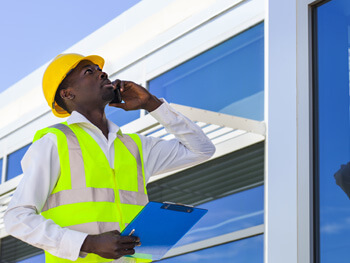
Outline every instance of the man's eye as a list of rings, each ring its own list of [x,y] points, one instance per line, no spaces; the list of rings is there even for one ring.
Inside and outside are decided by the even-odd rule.
[[[85,72],[86,75],[87,73],[90,74],[94,72],[90,69],[87,69]]]

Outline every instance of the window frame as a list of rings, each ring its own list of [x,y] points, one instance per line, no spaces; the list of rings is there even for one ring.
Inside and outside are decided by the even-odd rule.
[[[311,110],[312,114],[312,145],[313,154],[312,159],[312,176],[313,174],[312,183],[312,213],[313,217],[311,218],[312,232],[312,239],[313,245],[311,249],[313,263],[317,263],[321,262],[320,233],[320,174],[319,163],[319,130],[319,102],[318,98],[319,96],[318,73],[318,54],[317,13],[317,8],[333,0],[319,0],[313,1],[309,0],[310,32],[311,30],[310,51],[311,57],[310,59],[311,63],[310,67],[311,69],[310,73],[312,94]]]
[[[321,0],[299,0],[283,2],[276,0],[265,0],[267,7],[265,45],[265,87],[268,95],[266,99],[267,139],[266,188],[267,188],[265,200],[267,209],[265,223],[266,227],[265,236],[265,262],[315,262],[314,213],[315,204],[314,195],[314,157],[313,124],[314,120],[313,109],[313,73],[312,56],[313,52],[312,39],[312,8]],[[290,159],[288,163],[284,162],[278,155],[278,149],[282,144],[284,148],[285,159]],[[283,177],[279,177],[278,171],[289,171]],[[287,238],[284,242],[280,242],[281,235]],[[280,87],[281,83],[285,83],[286,87]],[[279,189],[283,188],[283,196]],[[281,203],[288,204],[282,207]],[[282,127],[292,127],[287,129]],[[278,134],[283,131],[283,135]]]

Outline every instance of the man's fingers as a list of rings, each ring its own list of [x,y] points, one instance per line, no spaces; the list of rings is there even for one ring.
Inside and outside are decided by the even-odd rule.
[[[121,82],[121,80],[117,79],[113,81],[112,84],[116,87],[120,86]]]
[[[141,86],[131,81],[122,80],[120,83],[120,91],[123,92],[128,90],[134,87]]]
[[[120,84],[120,91],[123,92],[124,92],[125,88],[125,84],[127,84],[126,81],[121,81]]]
[[[117,249],[116,251],[119,255],[123,255],[123,256],[127,255],[131,255],[135,254],[135,250],[133,249]]]
[[[109,103],[109,106],[117,107],[125,110],[125,103]]]
[[[117,249],[134,249],[134,247],[139,243],[123,243],[119,245]]]
[[[120,236],[121,240],[120,238],[120,243],[136,243],[140,242],[140,238],[139,237],[131,236]]]

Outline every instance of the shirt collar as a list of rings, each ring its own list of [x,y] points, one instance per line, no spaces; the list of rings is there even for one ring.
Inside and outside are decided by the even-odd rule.
[[[80,113],[76,111],[73,111],[67,120],[68,125],[73,124],[79,124],[77,123],[85,124],[89,126],[94,127],[99,130],[96,126],[89,121],[85,116]],[[120,129],[118,125],[107,119],[109,133],[117,133]]]

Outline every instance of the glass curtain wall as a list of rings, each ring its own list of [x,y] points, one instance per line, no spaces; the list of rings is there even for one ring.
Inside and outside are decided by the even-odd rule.
[[[20,162],[28,149],[30,145],[30,144],[8,155],[7,163],[6,180],[7,181],[23,173]]]
[[[257,120],[264,120],[264,24],[261,23],[253,27],[180,65],[150,81],[149,86],[150,91],[158,97],[162,97],[166,99],[170,102],[237,116]]]
[[[40,249],[32,246],[16,238],[11,236],[7,236],[0,240],[0,262],[3,263],[31,263],[45,263],[45,257],[43,251]]]
[[[264,172],[264,143],[259,143],[191,168],[149,184],[147,188],[150,200],[163,202],[167,200],[194,205],[200,208],[208,209],[208,212],[174,247],[190,246],[194,243],[217,239],[216,244],[210,248],[205,247],[201,250],[188,253],[159,261],[160,262],[252,262],[263,262],[263,236],[257,233],[255,237],[250,237],[224,244],[219,241],[225,235],[256,226],[262,225],[264,221],[264,188],[263,184]],[[252,169],[256,175],[252,176]],[[243,191],[241,185],[245,186]],[[250,169],[253,165],[255,168]]]
[[[264,24],[260,23],[176,67],[149,81],[148,86],[152,94],[164,98],[170,102],[260,121],[264,121]],[[176,246],[178,247],[262,224],[264,215],[263,200],[264,193],[263,181],[257,186],[253,173],[260,169],[254,161],[248,164],[248,160],[252,160],[252,154],[245,160],[240,160],[241,156],[229,155],[223,157],[233,164],[227,165],[225,161],[220,165],[215,166],[214,160],[207,163],[213,167],[217,167],[217,171],[212,171],[210,167],[205,167],[205,164],[200,165],[200,174],[205,180],[196,177],[199,171],[185,170],[186,178],[183,185],[186,190],[179,198],[184,203],[198,205],[193,197],[197,194],[214,200],[207,202],[200,202],[199,207],[206,208],[210,211]],[[216,246],[163,260],[160,262],[263,262],[263,235],[260,235],[225,244],[218,243]],[[160,189],[167,187],[174,192],[181,187],[181,173],[173,176],[176,184],[172,184],[170,177],[153,183]],[[242,173],[237,175],[237,171],[228,171],[235,162],[239,162]],[[226,186],[230,185],[234,188],[234,182],[239,183],[245,180],[245,184],[225,193]],[[210,181],[210,175],[217,173],[216,180]],[[245,150],[237,151],[240,155],[249,148],[248,146]],[[174,193],[172,193],[170,202],[174,199]],[[258,155],[263,158],[263,152]],[[165,201],[159,196],[160,201]],[[186,192],[192,192],[191,196]],[[217,196],[226,196],[221,198]]]
[[[1,157],[0,162],[0,183],[1,185],[1,180],[3,165],[3,160]]]
[[[217,246],[187,254],[163,260],[160,261],[163,263],[189,263],[198,262],[202,263],[225,262],[247,262],[254,263],[263,262],[263,235],[259,235],[252,237],[229,243]]]
[[[315,242],[319,242],[316,254],[317,261],[322,262],[337,263],[349,261],[350,236],[350,118],[349,112],[350,108],[349,98],[350,90],[349,76],[350,33],[350,0],[333,0],[324,2],[314,8],[314,42],[315,58],[314,65],[315,79],[315,147],[316,201],[318,209],[316,216],[316,233]]]
[[[24,259],[25,260],[15,261],[18,263],[44,263],[45,261],[45,257],[44,253],[28,258]]]

